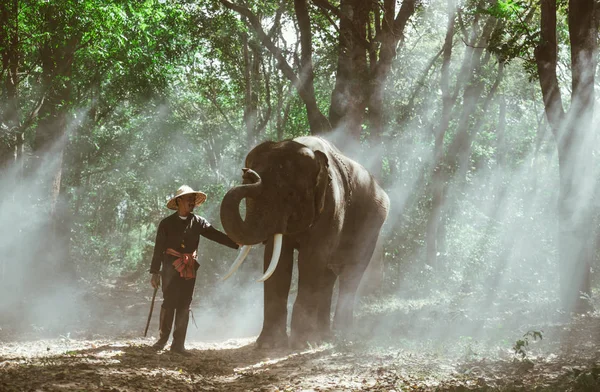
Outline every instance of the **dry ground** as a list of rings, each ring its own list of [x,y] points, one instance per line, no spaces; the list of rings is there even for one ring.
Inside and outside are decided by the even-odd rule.
[[[193,355],[186,357],[165,351],[156,353],[149,347],[154,338],[140,338],[139,328],[107,318],[100,322],[72,327],[68,335],[57,335],[56,331],[28,325],[0,324],[0,392],[23,391],[463,391],[470,390],[493,391],[600,391],[600,315],[592,314],[569,321],[531,325],[523,315],[502,320],[482,313],[476,318],[451,301],[406,301],[385,301],[386,307],[372,305],[358,319],[358,332],[352,336],[302,351],[284,350],[259,350],[253,347],[255,336],[209,342],[193,339],[187,345]],[[148,298],[132,289],[119,295],[121,306],[112,315],[116,318],[143,319]],[[530,340],[524,350],[525,357],[514,354],[513,344],[530,328],[543,330],[543,341]],[[94,303],[94,310],[103,309],[99,303]],[[378,333],[383,328],[387,334]]]

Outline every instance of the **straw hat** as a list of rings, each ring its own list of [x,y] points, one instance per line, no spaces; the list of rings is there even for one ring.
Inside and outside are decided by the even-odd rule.
[[[174,196],[169,200],[166,207],[172,210],[177,210],[177,206],[176,199],[179,197],[189,194],[196,194],[195,206],[199,206],[201,204],[206,200],[207,196],[205,193],[199,191],[195,191],[190,187],[186,185],[182,185],[176,192]]]

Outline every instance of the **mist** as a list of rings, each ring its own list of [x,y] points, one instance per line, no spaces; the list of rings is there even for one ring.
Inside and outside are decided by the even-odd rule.
[[[324,136],[345,153],[373,172],[385,156],[383,185],[392,201],[391,210],[381,236],[383,251],[383,279],[377,293],[399,301],[405,298],[435,298],[438,304],[451,305],[471,318],[483,312],[490,320],[505,319],[507,310],[514,306],[513,312],[524,312],[513,300],[514,294],[526,299],[527,311],[545,311],[557,302],[557,217],[558,161],[551,132],[542,130],[542,139],[518,152],[522,157],[518,163],[509,167],[493,164],[467,171],[467,178],[452,178],[443,204],[446,243],[435,267],[424,264],[424,232],[407,227],[407,221],[423,225],[423,218],[414,217],[428,196],[427,179],[434,163],[433,147],[423,134],[435,119],[439,94],[424,96],[418,112],[408,124],[397,124],[403,131],[388,127],[382,146],[355,142],[342,127]],[[115,128],[114,138],[130,145],[125,152],[108,159],[98,181],[108,183],[97,194],[85,195],[83,189],[69,188],[69,193],[89,204],[97,204],[102,214],[111,214],[111,220],[143,219],[148,227],[139,233],[140,241],[129,261],[123,259],[123,254],[105,249],[95,249],[94,259],[109,265],[115,264],[114,273],[129,270],[122,262],[148,264],[155,228],[160,218],[169,215],[163,204],[180,184],[209,192],[208,202],[195,212],[208,218],[217,228],[222,229],[218,220],[219,200],[209,191],[215,187],[226,188],[237,183],[244,156],[252,147],[241,148],[235,156],[217,150],[218,160],[211,165],[205,140],[194,136],[198,129],[188,129],[182,121],[192,120],[201,127],[207,114],[202,112],[174,123],[171,117],[179,115],[167,104],[158,104],[136,127],[141,133],[133,138]],[[36,171],[17,181],[17,167],[3,171],[0,220],[3,231],[1,249],[5,255],[15,255],[2,264],[3,289],[2,304],[7,315],[25,298],[32,303],[17,313],[23,324],[65,333],[60,321],[76,319],[84,313],[87,325],[94,326],[111,312],[107,308],[97,316],[81,300],[89,284],[98,279],[118,279],[119,275],[87,274],[82,268],[78,278],[57,282],[44,282],[45,273],[60,265],[62,255],[52,255],[44,241],[50,219],[44,212],[43,186],[50,181],[55,163],[51,152]],[[210,271],[198,279],[193,307],[198,329],[190,328],[193,339],[218,339],[254,336],[261,330],[262,287],[252,279],[262,270],[262,246],[257,246],[234,279],[220,283],[219,276],[235,257],[234,253],[222,250],[203,239],[200,246],[201,271]],[[449,330],[445,313],[438,318],[428,317],[413,326],[422,339],[439,339],[445,335],[454,336],[465,327],[459,324]],[[88,212],[72,211],[73,230],[93,216]],[[401,316],[377,326],[377,335],[387,335],[392,328],[387,324],[400,322]],[[117,195],[120,203],[104,210],[103,199],[109,194]],[[35,246],[24,255],[21,249],[23,238],[36,238]],[[131,206],[128,198],[143,193],[146,206]],[[110,322],[131,326],[136,323],[143,324],[143,319],[132,320],[117,317]],[[132,170],[138,178],[128,189],[120,185]],[[402,237],[400,249],[392,250],[386,246]],[[471,129],[478,137],[490,129]],[[191,159],[173,159],[178,154],[190,155]],[[390,310],[402,305],[389,300]],[[213,325],[229,325],[228,329],[215,329]],[[520,121],[509,114],[507,123]],[[82,129],[80,119],[72,133]],[[225,148],[230,141],[219,142],[221,150]],[[30,254],[39,254],[42,266]],[[24,282],[42,280],[31,287]],[[31,208],[39,213],[22,215]],[[76,255],[78,259],[87,257],[85,252]],[[429,123],[423,123],[423,116],[431,118]],[[396,66],[401,69],[403,59],[399,59]],[[596,178],[593,169],[587,177]],[[144,211],[151,211],[153,216],[145,216]],[[151,292],[149,285],[144,298]]]
[[[0,160],[0,343],[0,355],[15,358],[66,353],[81,345],[147,348],[158,338],[161,289],[151,307],[150,267],[158,223],[172,213],[165,204],[184,183],[209,195],[206,202],[194,210],[223,232],[219,214],[221,199],[230,188],[240,184],[246,154],[263,141],[317,134],[370,171],[388,195],[392,204],[355,302],[353,327],[325,341],[307,343],[310,355],[330,350],[329,362],[350,352],[351,361],[369,354],[397,370],[413,360],[424,367],[466,365],[469,377],[478,360],[505,363],[549,362],[566,353],[596,349],[598,310],[598,200],[600,169],[598,101],[595,96],[597,60],[573,54],[567,33],[568,10],[558,9],[559,25],[554,79],[543,75],[541,13],[521,4],[485,9],[485,13],[468,1],[418,2],[398,40],[388,74],[381,80],[370,80],[385,40],[365,35],[373,52],[364,52],[367,75],[345,74],[337,46],[343,44],[335,10],[311,3],[307,10],[313,35],[309,62],[300,41],[299,9],[273,8],[254,25],[224,2],[182,6],[189,15],[173,17],[173,28],[182,20],[191,32],[161,59],[141,62],[160,69],[157,75],[143,68],[140,85],[125,85],[119,58],[95,86],[83,65],[74,72],[76,105],[69,108],[64,134],[42,149],[36,147],[36,122],[23,132],[24,155]],[[265,245],[255,245],[238,271],[226,281],[222,280],[238,252],[201,237],[198,253],[198,268],[186,344],[200,358],[212,350],[232,350],[231,373],[238,376],[262,360],[283,360],[289,351],[252,351],[263,326],[263,256]],[[308,118],[309,104],[299,91],[311,91],[315,110],[330,122],[334,96],[348,113],[331,129],[316,129]],[[288,333],[298,286],[297,251],[288,304]],[[525,14],[536,30],[525,38],[515,35]],[[370,100],[377,81],[382,83],[382,108],[372,108]],[[139,50],[157,53],[171,41],[160,25],[162,43]],[[267,30],[281,53],[273,53],[256,29]],[[39,91],[33,89],[20,100],[25,114]],[[77,54],[95,64],[99,50]],[[200,375],[205,369],[177,365],[181,371]],[[12,148],[12,129],[0,141]],[[151,309],[153,313],[146,338],[142,334]],[[336,89],[338,80],[345,78],[351,87]],[[338,288],[335,284],[331,317],[333,321]],[[8,102],[1,102],[0,114],[7,117]],[[2,117],[0,132],[10,129]],[[34,76],[19,88],[26,91]],[[29,344],[37,348],[19,351]]]
[[[83,166],[81,174],[63,170],[63,179],[76,175],[87,179],[87,183],[107,184],[92,194],[86,193],[86,187],[69,187],[57,204],[59,211],[52,215],[47,194],[62,157],[57,151],[81,146],[69,144],[69,138],[84,136],[85,112],[72,121],[65,136],[43,155],[28,151],[24,162],[19,165],[10,165],[0,176],[0,225],[2,231],[0,249],[6,256],[2,259],[0,309],[3,321],[1,328],[8,336],[32,339],[41,336],[45,338],[101,338],[117,332],[132,337],[141,337],[152,294],[149,269],[157,226],[160,220],[173,213],[164,206],[179,185],[186,184],[208,193],[208,201],[194,212],[207,218],[220,231],[218,189],[214,180],[232,172],[233,160],[237,169],[242,167],[239,157],[222,157],[216,172],[207,167],[208,159],[204,144],[183,128],[176,130],[166,123],[173,113],[167,105],[152,106],[155,114],[150,113],[137,129],[148,128],[147,137],[131,137],[115,127],[111,138],[130,144],[124,153],[116,155],[107,154],[103,170],[91,170]],[[221,283],[221,277],[235,258],[236,252],[202,238],[199,251],[200,274],[192,307],[196,326],[190,326],[189,337],[209,340],[256,336],[262,325],[262,287],[255,280],[233,279]],[[55,242],[56,214],[60,214],[59,224],[71,232],[68,249]],[[262,257],[257,249],[252,252],[242,271],[250,269],[258,275],[262,268]],[[162,301],[159,291],[149,336],[158,333],[158,310]],[[90,231],[98,236],[98,244],[80,244],[79,239],[89,239]],[[139,198],[140,193],[146,193],[142,198],[147,205],[132,203],[131,197]],[[122,186],[132,175],[139,176],[140,181]],[[187,153],[191,158],[183,161],[172,157]],[[126,221],[141,227],[130,233]],[[167,129],[175,132],[165,141],[163,134]],[[133,285],[139,288],[133,294],[126,291]],[[215,329],[215,325],[227,325],[232,327]],[[139,164],[151,155],[153,160]],[[154,211],[150,217],[144,215],[148,211]],[[119,292],[127,293],[120,299]]]

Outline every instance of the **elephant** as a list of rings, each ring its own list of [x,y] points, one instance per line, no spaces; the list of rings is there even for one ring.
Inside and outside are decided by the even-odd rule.
[[[319,342],[331,338],[331,309],[334,284],[339,277],[338,299],[333,320],[333,330],[345,332],[352,325],[355,297],[361,279],[370,261],[390,206],[389,198],[370,173],[360,164],[345,156],[331,142],[319,137],[305,136],[277,142],[266,141],[253,148],[246,157],[241,184],[230,189],[221,201],[220,215],[223,227],[229,237],[243,246],[227,277],[241,264],[251,245],[265,243],[264,262],[265,275],[259,280],[264,282],[264,317],[262,330],[256,342],[258,348],[292,347],[296,348],[305,347],[310,342]],[[292,277],[294,249],[298,250],[298,293],[293,307],[289,340],[287,333],[287,305]],[[239,205],[244,198],[246,203],[245,219],[240,215]]]

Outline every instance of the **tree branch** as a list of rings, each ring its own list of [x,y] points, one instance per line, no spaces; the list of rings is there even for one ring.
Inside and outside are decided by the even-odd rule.
[[[397,42],[403,39],[404,35],[404,30],[407,23],[410,18],[414,13],[416,8],[416,0],[404,0],[400,9],[394,21],[393,29],[392,33],[393,33]]]
[[[340,19],[344,17],[341,12],[339,8],[334,6],[327,0],[312,0],[313,3],[318,6],[318,7],[331,12],[335,15]]]
[[[267,104],[267,110],[266,114],[262,115],[255,129],[255,135],[259,135],[263,131],[267,125],[271,117],[272,111],[271,97],[270,88],[270,79],[269,75],[266,70],[264,60],[261,56],[261,63],[263,71],[264,76],[265,92],[265,100]]]
[[[498,72],[495,80],[486,97],[482,106],[482,112],[477,121],[475,126],[473,128],[475,133],[480,129],[483,122],[487,119],[486,115],[490,104],[495,95],[504,76],[504,67],[505,63],[499,59],[498,68]]]
[[[9,132],[15,132],[17,133],[22,132],[32,125],[38,116],[40,110],[45,102],[46,94],[43,94],[38,100],[38,101],[24,122],[10,130]]]
[[[328,5],[336,10],[337,11],[332,13],[340,18],[341,18],[341,14],[338,9],[330,4],[325,0],[326,1],[320,0],[313,0],[313,4],[314,3],[324,12],[322,12],[325,17],[329,21],[331,25],[336,31],[339,35],[340,31],[339,28],[335,21],[331,18],[330,14],[326,11],[330,10],[327,6],[322,6],[318,3],[327,3]]]
[[[221,107],[217,101],[214,96],[214,92],[211,88],[211,94],[207,94],[205,91],[204,95],[215,107],[222,116],[231,130],[237,134],[239,131],[230,121],[228,117]]]
[[[464,24],[463,18],[462,17],[462,13],[460,9],[458,9],[457,12],[457,19],[459,24],[460,30],[463,35],[463,41],[468,40],[469,35],[467,30]]]
[[[312,69],[305,68],[310,63],[306,60],[309,59],[311,48],[310,38],[302,38],[303,33],[301,27],[301,40],[305,41],[302,47],[302,63],[301,72],[304,76],[298,77],[284,56],[280,48],[276,46],[263,29],[259,19],[246,7],[235,4],[227,0],[219,0],[225,7],[238,13],[246,17],[261,42],[273,55],[277,60],[277,65],[284,75],[290,80],[297,90],[300,97],[306,106],[308,119],[312,133],[318,133],[332,128],[324,115],[319,111],[312,83]],[[299,22],[301,18],[308,17],[307,11],[302,11],[302,6],[306,7],[305,0],[295,0],[296,11]]]
[[[277,29],[280,25],[280,22],[282,14],[286,4],[286,0],[281,0],[280,4],[276,12],[276,16],[275,16],[273,25],[269,31],[268,36],[272,39],[277,31]]]
[[[348,19],[348,17],[343,14],[339,8],[334,6],[327,0],[312,0],[312,2],[320,8],[332,12],[341,21],[343,20],[347,22],[351,25],[353,25],[352,20]],[[366,50],[370,50],[375,40],[371,42],[365,41],[357,30],[353,28],[352,33],[353,38],[363,46]],[[330,21],[339,33],[339,29],[333,20],[327,16]]]
[[[556,68],[558,55],[557,50],[557,35],[556,31],[557,19],[556,15],[557,7],[555,0],[541,0],[541,38],[539,44],[534,51],[540,82],[546,114],[549,123],[555,135],[559,128],[561,122],[565,115],[563,106],[561,93],[559,87]]]
[[[241,15],[245,16],[263,44],[276,58],[278,62],[278,66],[286,77],[295,85],[299,85],[299,79],[283,55],[281,49],[276,46],[264,31],[258,18],[248,8],[234,4],[227,0],[219,0],[225,7],[238,13]]]

